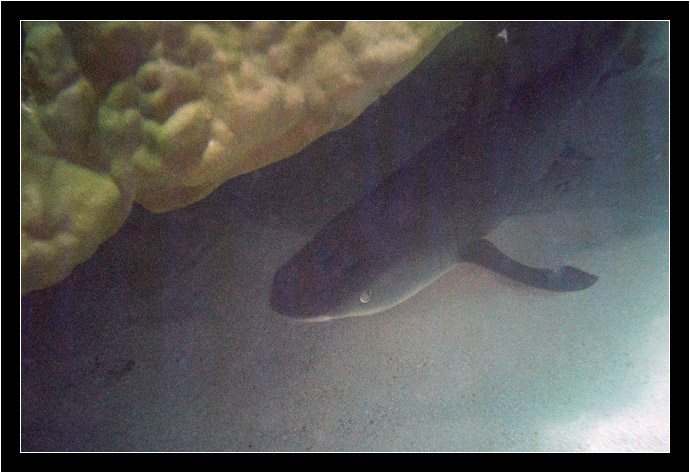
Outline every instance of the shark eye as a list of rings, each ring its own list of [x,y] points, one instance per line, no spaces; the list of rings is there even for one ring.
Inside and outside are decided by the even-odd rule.
[[[372,293],[371,289],[364,289],[360,294],[360,301],[363,303],[368,303],[371,299]]]

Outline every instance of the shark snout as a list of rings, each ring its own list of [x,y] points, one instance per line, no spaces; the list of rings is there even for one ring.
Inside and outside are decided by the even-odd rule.
[[[271,306],[275,311],[283,315],[294,318],[309,318],[319,313],[319,295],[311,280],[298,270],[300,269],[295,266],[289,264],[277,270],[272,284],[270,300]]]

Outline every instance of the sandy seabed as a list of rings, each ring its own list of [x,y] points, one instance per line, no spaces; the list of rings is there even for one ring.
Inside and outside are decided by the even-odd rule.
[[[250,220],[222,233],[206,252],[189,252],[189,262],[166,265],[161,286],[146,281],[161,253],[128,255],[108,248],[64,283],[24,300],[23,353],[23,446],[24,450],[327,451],[669,451],[669,227],[662,211],[656,223],[641,224],[637,211],[605,209],[558,211],[510,217],[490,236],[506,253],[528,264],[552,266],[557,260],[599,275],[596,285],[582,292],[559,294],[528,288],[476,266],[461,264],[409,300],[382,314],[319,323],[297,323],[271,311],[267,298],[274,272],[302,238]],[[100,258],[112,258],[114,253],[121,258],[112,275],[99,274]]]
[[[366,187],[413,154],[431,130],[441,130],[462,106],[462,76],[452,73],[462,42],[449,35],[427,66],[421,67],[347,128],[323,137],[297,156],[225,184],[200,203],[158,216],[136,207],[121,230],[63,282],[22,298],[22,450],[36,451],[669,451],[669,330],[668,95],[667,61],[655,61],[648,70],[613,76],[573,115],[570,137],[576,150],[592,157],[593,167],[563,206],[552,201],[507,218],[489,238],[507,254],[527,264],[549,267],[567,263],[599,276],[599,281],[585,292],[554,293],[528,288],[477,266],[462,263],[410,299],[384,313],[323,323],[298,323],[272,311],[268,302],[273,275],[329,218],[361,197]],[[668,48],[667,31],[658,42],[661,53]]]

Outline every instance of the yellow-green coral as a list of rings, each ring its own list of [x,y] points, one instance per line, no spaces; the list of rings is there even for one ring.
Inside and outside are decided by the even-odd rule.
[[[22,175],[22,265],[24,293],[59,281],[117,229],[134,201],[155,212],[164,212],[200,200],[229,178],[251,171],[294,154],[325,133],[346,125],[408,72],[458,23],[438,22],[24,22],[22,94],[27,112],[23,118]],[[53,163],[35,175],[33,161]],[[51,231],[38,231],[42,225]]]
[[[41,129],[32,111],[24,107],[22,114],[21,222],[21,279],[23,292],[52,285],[68,275],[74,266],[89,257],[100,244],[114,234],[130,210],[131,202],[123,198],[118,187],[109,175],[61,158],[58,148]]]

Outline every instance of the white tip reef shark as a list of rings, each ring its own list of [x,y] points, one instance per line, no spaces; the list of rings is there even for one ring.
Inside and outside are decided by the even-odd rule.
[[[276,272],[271,290],[271,306],[277,312],[295,319],[317,321],[382,312],[409,298],[461,262],[469,262],[485,267],[526,285],[552,291],[576,291],[589,288],[598,277],[568,265],[553,269],[529,267],[511,259],[484,237],[511,213],[512,209],[528,196],[556,161],[566,142],[563,132],[569,113],[578,101],[586,98],[603,74],[607,64],[625,36],[626,25],[619,23],[579,23],[567,25],[578,30],[574,40],[545,65],[529,53],[535,41],[558,41],[557,28],[552,38],[541,38],[517,28],[498,38],[490,23],[479,29],[473,53],[482,57],[481,66],[470,67],[464,72],[472,75],[473,90],[468,95],[468,105],[452,128],[434,139],[360,200],[333,218],[300,250]]]

